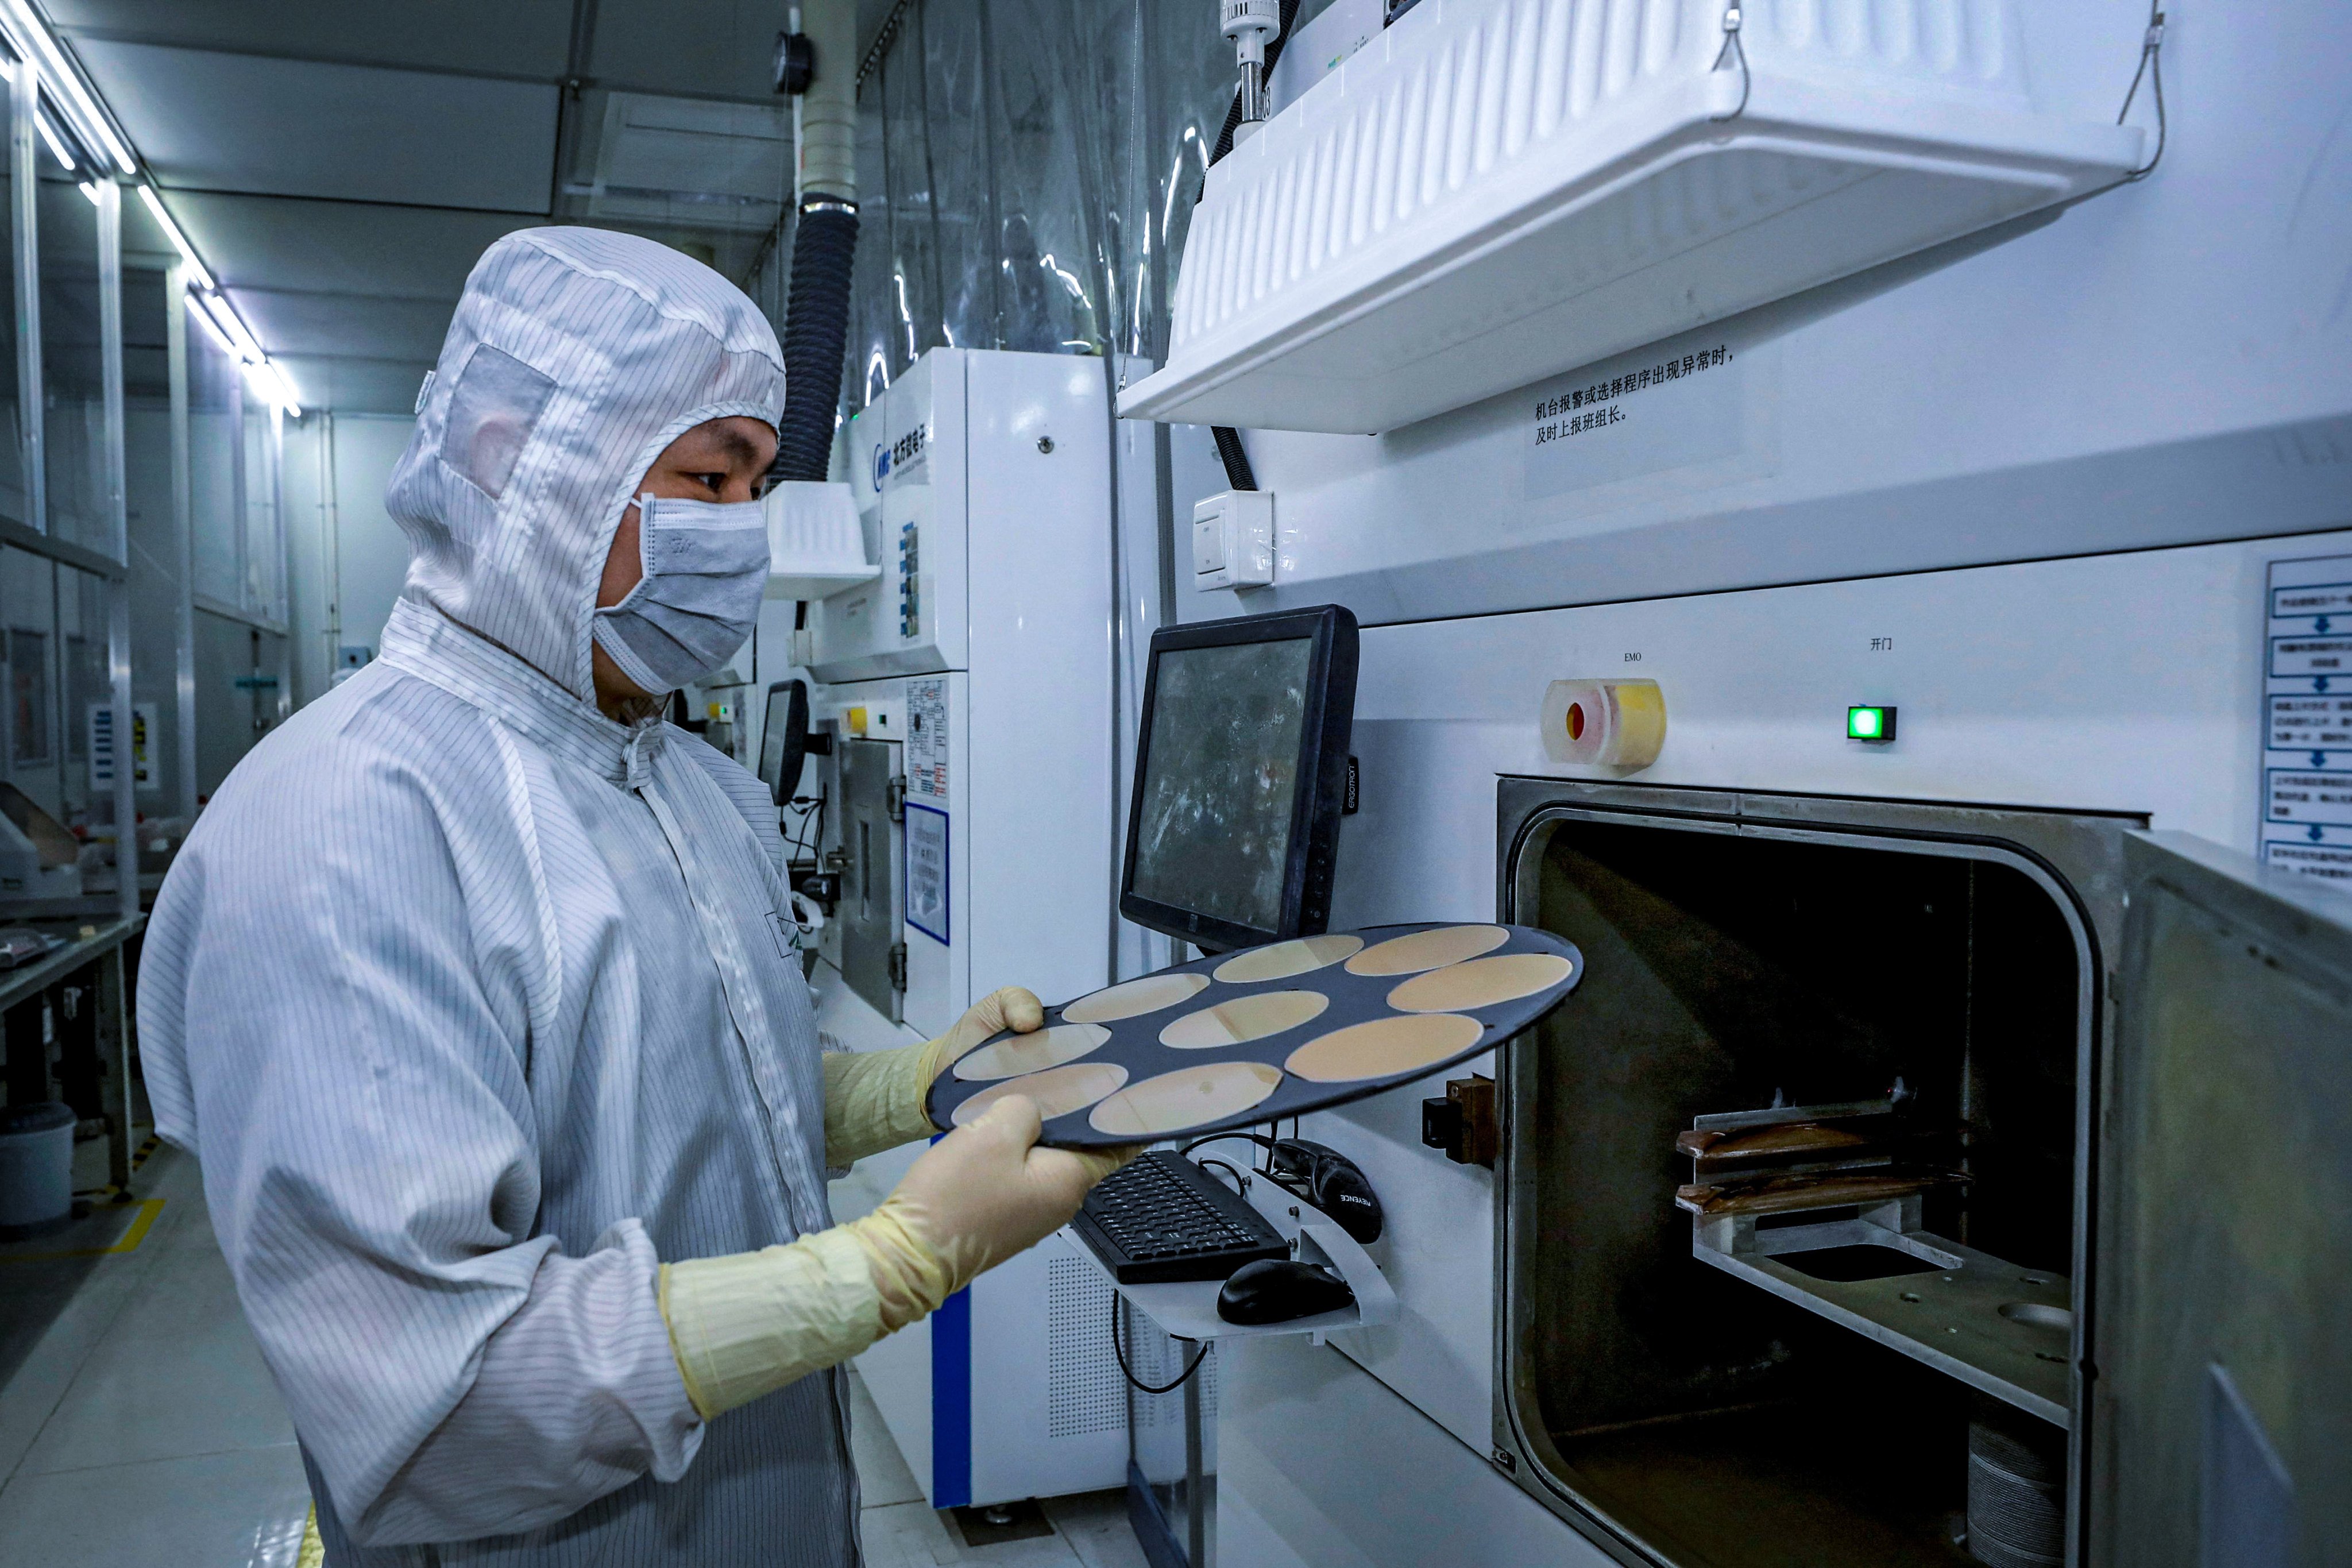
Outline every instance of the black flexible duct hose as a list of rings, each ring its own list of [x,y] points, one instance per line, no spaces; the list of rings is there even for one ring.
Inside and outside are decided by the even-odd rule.
[[[1232,427],[1212,426],[1212,434],[1231,489],[1238,490],[1255,490],[1258,487],[1237,430]],[[1300,0],[1280,0],[1279,30],[1266,47],[1263,76],[1269,79],[1291,33]],[[1237,89],[1212,152],[1210,163],[1213,163],[1231,153],[1241,116],[1241,95]]]
[[[1252,468],[1235,428],[1213,426],[1212,432],[1216,448],[1227,476],[1230,488],[1238,490],[1254,490],[1257,489]]]
[[[846,204],[829,200],[803,209],[795,235],[782,345],[786,374],[786,403],[780,425],[777,455],[770,471],[771,479],[824,481],[829,467],[845,350],[853,256],[858,230],[857,212]]]

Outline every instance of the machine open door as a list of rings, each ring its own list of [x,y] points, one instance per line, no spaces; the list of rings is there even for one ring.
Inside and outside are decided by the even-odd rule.
[[[2085,1562],[2096,1568],[2313,1568],[2339,1557],[2352,1533],[2352,896],[2179,833],[2134,834],[2126,847],[2129,902],[2099,1183],[2095,1304],[2088,1346],[2092,1411]]]
[[[841,930],[839,966],[848,985],[890,1023],[901,1021],[905,991],[903,777],[899,742],[850,738],[836,746],[841,805],[842,894],[835,917]]]

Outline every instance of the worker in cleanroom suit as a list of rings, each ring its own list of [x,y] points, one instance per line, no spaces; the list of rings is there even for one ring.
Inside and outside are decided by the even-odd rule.
[[[893,1052],[820,1056],[809,995],[788,942],[782,853],[772,805],[735,763],[654,717],[662,695],[715,668],[749,633],[769,570],[756,488],[772,452],[783,387],[777,340],[749,300],[709,268],[652,242],[580,227],[511,234],[487,251],[469,279],[387,499],[415,554],[377,660],[265,739],[215,795],[159,894],[140,978],[141,1046],[159,1131],[201,1155],[209,1209],[251,1325],[291,1411],[331,1564],[751,1563],[839,1568],[859,1562],[840,1363],[1066,1221],[1110,1161],[1035,1147],[1035,1109],[1012,1100],[929,1150],[874,1215],[833,1226],[825,1168],[929,1133],[920,1099],[941,1064],[1002,1026],[1042,1022],[1027,992],[997,992],[942,1039]]]

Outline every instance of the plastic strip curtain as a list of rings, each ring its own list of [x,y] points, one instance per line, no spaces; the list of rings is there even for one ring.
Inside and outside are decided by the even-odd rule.
[[[1180,250],[1212,140],[1232,93],[1231,47],[1216,34],[1214,9],[1199,0],[914,0],[898,35],[861,93],[859,168],[864,229],[856,275],[846,401],[853,409],[871,401],[923,351],[943,345],[1041,352],[1161,354],[1171,258]]]

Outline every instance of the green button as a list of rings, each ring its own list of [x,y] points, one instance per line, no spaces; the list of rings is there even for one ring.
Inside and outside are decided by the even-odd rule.
[[[1896,710],[1891,707],[1865,705],[1849,707],[1846,733],[1849,739],[1872,742],[1890,741],[1894,737]]]

